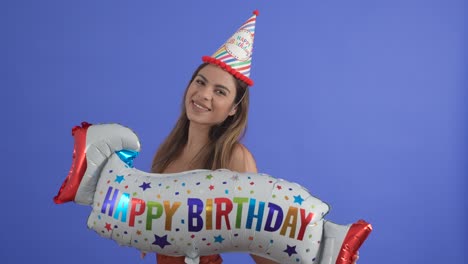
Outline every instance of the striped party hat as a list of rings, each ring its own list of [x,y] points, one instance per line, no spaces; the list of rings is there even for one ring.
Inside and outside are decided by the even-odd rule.
[[[252,53],[255,31],[255,26],[256,18],[259,14],[257,10],[255,10],[252,15],[215,53],[211,56],[203,56],[202,59],[205,62],[217,65],[232,74],[234,77],[243,81],[249,86],[253,86],[253,81],[249,78],[250,74]]]

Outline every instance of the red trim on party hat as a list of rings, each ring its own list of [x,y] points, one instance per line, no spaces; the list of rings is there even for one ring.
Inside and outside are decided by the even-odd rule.
[[[223,69],[238,79],[245,82],[248,86],[253,86],[254,82],[248,77],[244,75],[225,63],[224,62],[212,57],[208,56],[203,56],[202,59],[204,62],[216,65]]]

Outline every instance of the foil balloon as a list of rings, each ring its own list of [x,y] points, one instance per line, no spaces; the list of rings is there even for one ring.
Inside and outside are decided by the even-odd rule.
[[[298,184],[260,173],[240,173],[224,169],[218,170],[196,170],[170,174],[157,174],[144,172],[133,167],[133,161],[140,150],[139,139],[131,129],[118,124],[103,124],[93,125],[83,123],[71,130],[75,140],[73,162],[69,173],[54,200],[58,204],[73,201],[78,204],[91,205],[92,209],[87,225],[101,236],[115,240],[118,244],[133,247],[146,252],[153,252],[173,256],[185,256],[186,263],[198,263],[200,256],[233,251],[247,252],[273,260],[280,263],[329,264],[334,263],[339,264],[352,263],[353,257],[372,230],[371,225],[363,220],[347,225],[339,225],[323,219],[329,210],[328,205],[311,194]]]

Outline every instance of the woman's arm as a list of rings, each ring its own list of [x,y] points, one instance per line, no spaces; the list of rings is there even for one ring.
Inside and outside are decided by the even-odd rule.
[[[239,172],[249,172],[258,173],[257,169],[255,160],[254,160],[253,156],[246,147],[239,143],[234,149],[232,158],[228,169]],[[277,264],[277,262],[261,257],[251,254],[250,254],[252,258],[256,264]]]

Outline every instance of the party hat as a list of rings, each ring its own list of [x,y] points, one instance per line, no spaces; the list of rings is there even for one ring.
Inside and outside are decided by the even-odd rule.
[[[217,65],[227,71],[235,77],[245,82],[250,86],[253,86],[253,81],[249,78],[250,74],[255,29],[256,18],[259,14],[257,10],[255,10],[252,15],[229,39],[211,56],[202,56],[202,61]]]

